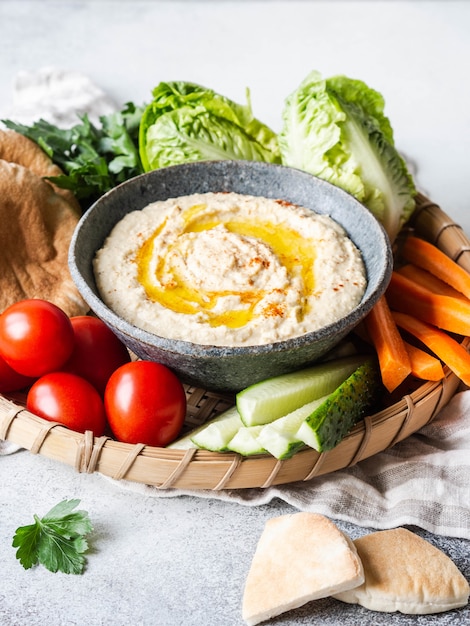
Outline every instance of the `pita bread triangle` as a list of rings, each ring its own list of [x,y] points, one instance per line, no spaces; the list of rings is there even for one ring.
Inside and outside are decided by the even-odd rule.
[[[42,149],[38,144],[26,137],[14,131],[0,129],[0,159],[10,163],[15,163],[24,167],[30,170],[39,177],[56,177],[62,175],[63,172]],[[76,212],[79,216],[81,212],[79,203],[71,191],[57,187],[52,182],[48,181],[56,193],[62,196]]]
[[[0,221],[2,225],[0,232],[0,312],[6,309],[10,304],[26,298],[41,298],[51,301],[64,310],[69,316],[85,314],[89,308],[81,297],[73,282],[68,267],[68,251],[72,235],[79,218],[74,208],[43,179],[26,167],[0,159]]]
[[[380,531],[366,535],[354,541],[364,569],[365,581],[358,587],[335,594],[334,597],[348,603],[359,604],[374,611],[391,612],[397,611],[408,614],[428,614],[442,612],[464,606],[468,603],[469,593],[469,584],[450,558],[423,538],[403,528],[399,528],[391,530]]]
[[[322,515],[312,513],[302,512],[269,519],[266,524],[257,546],[246,581],[243,599],[242,615],[245,622],[251,626],[290,610],[301,606],[309,601],[329,596],[337,592],[355,587],[363,582],[363,569],[352,541],[338,529],[334,523]]]

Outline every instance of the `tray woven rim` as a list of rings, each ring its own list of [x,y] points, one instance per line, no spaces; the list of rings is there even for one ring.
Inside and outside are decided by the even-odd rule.
[[[242,457],[235,453],[216,453],[195,449],[158,448],[141,444],[134,445],[118,442],[106,436],[95,438],[89,430],[83,434],[70,430],[59,424],[42,419],[26,410],[18,395],[0,396],[0,438],[30,451],[74,467],[77,472],[90,473],[97,472],[114,479],[142,483],[160,489],[218,490],[260,488],[301,481],[309,481],[316,477],[349,467],[391,447],[425,426],[450,400],[460,386],[460,380],[445,366],[445,378],[438,382],[423,382],[384,409],[361,420],[341,443],[332,450],[320,453],[308,448],[302,450],[288,460],[280,461],[268,455]],[[410,226],[418,234],[439,247],[450,257],[470,272],[470,241],[462,230],[438,205],[419,192],[417,196],[417,207]],[[225,394],[185,386],[188,399],[187,423],[195,427],[233,404],[233,399]],[[470,338],[466,337],[461,343],[469,350]]]

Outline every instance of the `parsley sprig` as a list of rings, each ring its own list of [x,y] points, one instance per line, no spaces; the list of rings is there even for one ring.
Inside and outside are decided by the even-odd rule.
[[[121,110],[100,117],[98,125],[93,124],[86,114],[78,116],[79,122],[71,128],[63,129],[42,119],[29,126],[9,120],[2,120],[6,127],[27,137],[38,144],[63,171],[63,175],[48,178],[58,186],[71,190],[80,201],[84,210],[101,195],[121,183],[143,172],[139,154],[138,139],[140,121],[144,106],[137,106],[129,101]]]
[[[85,559],[84,554],[88,548],[88,544],[84,536],[93,530],[92,525],[87,512],[82,510],[73,511],[81,501],[76,499],[62,501],[51,509],[42,519],[34,515],[35,524],[19,527],[14,536],[12,545],[17,548],[16,556],[26,570],[40,563],[53,573],[59,571],[69,574],[81,574],[85,566]]]

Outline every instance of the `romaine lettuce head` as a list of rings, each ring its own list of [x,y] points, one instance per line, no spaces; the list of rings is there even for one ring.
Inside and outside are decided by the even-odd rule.
[[[139,140],[140,157],[145,171],[189,161],[235,159],[256,160],[280,163],[280,155],[276,134],[268,127],[253,116],[249,99],[247,105],[238,104],[212,90],[196,84],[187,82],[162,82],[153,91],[153,100],[145,109],[140,125]]]
[[[367,207],[383,225],[392,242],[414,211],[416,188],[404,160],[395,148],[392,126],[384,113],[384,101],[382,96],[361,81],[342,76],[337,76],[325,80],[315,71],[308,75],[300,85],[286,100],[283,112],[283,124],[278,139],[283,164],[307,171],[348,191]]]

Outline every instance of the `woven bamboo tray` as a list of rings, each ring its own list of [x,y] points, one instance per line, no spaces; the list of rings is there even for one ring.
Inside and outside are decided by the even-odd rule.
[[[94,438],[90,431],[83,434],[72,431],[56,423],[46,421],[32,414],[25,409],[19,397],[0,397],[0,438],[16,444],[30,451],[75,467],[76,471],[88,473],[98,472],[109,477],[147,484],[161,489],[172,488],[217,490],[247,488],[261,488],[298,481],[308,481],[318,476],[351,466],[396,444],[424,426],[447,404],[458,388],[461,381],[446,367],[443,381],[411,384],[398,398],[391,398],[389,406],[363,419],[340,444],[331,451],[319,453],[311,449],[304,449],[288,460],[279,461],[267,454],[244,458],[234,453],[213,453],[201,450],[178,450],[120,443],[108,437]],[[420,194],[417,198],[417,209],[410,228],[416,233],[435,244],[470,272],[470,242],[461,229],[436,205]],[[196,427],[233,404],[233,398],[213,392],[186,386],[188,405],[186,428]],[[468,349],[470,338],[464,338],[462,343]]]

